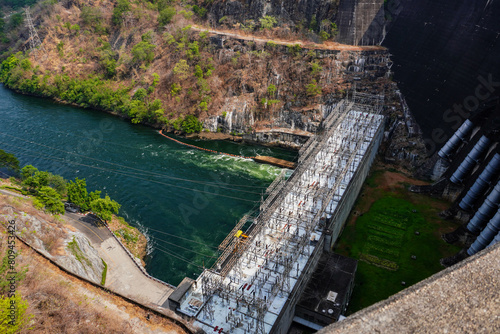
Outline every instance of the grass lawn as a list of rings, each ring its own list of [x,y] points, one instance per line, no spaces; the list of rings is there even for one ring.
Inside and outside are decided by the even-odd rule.
[[[439,263],[440,258],[452,255],[459,251],[458,247],[449,245],[440,238],[441,234],[455,229],[460,224],[440,219],[438,213],[448,207],[450,203],[423,195],[411,193],[407,190],[408,184],[422,184],[397,172],[383,170],[378,166],[367,181],[336,247],[336,252],[359,260],[352,299],[348,309],[348,315],[386,298],[413,284],[422,280],[443,269]],[[402,281],[407,282],[403,286]]]

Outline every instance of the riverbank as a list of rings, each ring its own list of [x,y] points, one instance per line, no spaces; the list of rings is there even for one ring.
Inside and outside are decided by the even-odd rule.
[[[108,224],[109,228],[129,251],[138,259],[140,260],[143,266],[145,266],[145,259],[147,255],[147,239],[145,235],[140,232],[137,228],[130,225],[123,218],[116,215],[112,215],[112,219]],[[26,200],[33,206],[33,198],[25,195],[21,188],[18,180],[12,178],[6,179],[0,178],[0,190],[3,190],[6,195],[10,193]]]
[[[25,279],[16,282],[17,291],[27,307],[23,318],[31,317],[26,326],[15,333],[21,334],[34,333],[72,333],[76,332],[85,333],[92,333],[98,331],[113,334],[122,334],[142,333],[146,334],[161,333],[189,333],[170,320],[152,312],[109,292],[81,280],[67,273],[22,243],[18,241],[14,247],[23,255],[16,258],[17,268],[27,268]],[[3,257],[7,243],[6,234],[0,233],[0,251]]]
[[[75,240],[82,239],[63,219],[58,219],[37,210],[29,204],[29,200],[19,197],[0,195],[0,213],[2,230],[11,224],[21,231],[19,235],[24,241],[9,239],[9,249],[19,254],[15,258],[15,271],[23,274],[16,276],[15,285],[19,300],[16,302],[25,305],[26,309],[19,314],[18,323],[22,323],[23,319],[30,319],[15,333],[75,332],[93,332],[96,328],[107,333],[186,333],[183,329],[170,320],[144,308],[139,305],[110,292],[99,288],[99,284],[80,272],[67,260],[76,252],[81,262],[85,262],[87,267],[92,261],[89,246],[84,244],[89,240],[77,244]],[[7,233],[0,233],[0,254],[7,257]],[[74,240],[66,245],[62,238],[67,228]],[[31,221],[30,233],[21,233],[28,225]],[[85,318],[87,322],[79,322],[74,319]],[[151,301],[140,300],[147,305]],[[154,325],[147,320],[155,320]],[[28,243],[30,247],[26,246],[24,242]],[[149,313],[149,319],[145,318]]]
[[[119,296],[123,296],[148,307],[153,307],[170,317],[177,318],[169,311],[162,309],[168,297],[173,290],[173,286],[161,282],[144,274],[137,265],[124,250],[108,229],[89,217],[70,213],[63,215],[50,215],[35,208],[30,197],[16,193],[12,184],[7,181],[8,187],[8,194],[1,190],[0,199],[0,221],[5,229],[8,224],[13,224],[18,232],[17,236],[34,250],[65,271],[97,286],[102,286],[110,290]],[[124,226],[122,222],[118,221],[119,226]]]
[[[21,165],[33,164],[39,169],[62,175],[65,179],[86,178],[88,190],[102,190],[102,197],[108,195],[122,205],[119,213],[131,225],[145,232],[150,242],[145,266],[151,275],[174,285],[179,284],[185,276],[194,277],[201,272],[203,265],[210,266],[217,254],[213,251],[241,217],[255,206],[260,199],[261,189],[265,189],[280,172],[278,168],[243,159],[194,150],[169,141],[148,127],[121,120],[117,117],[99,111],[89,110],[54,103],[48,100],[19,95],[0,86],[0,98],[3,102],[0,108],[2,143],[2,149],[17,156]],[[262,155],[293,159],[292,152],[285,150],[229,141],[184,139],[183,142],[213,150],[238,155],[251,156]]]

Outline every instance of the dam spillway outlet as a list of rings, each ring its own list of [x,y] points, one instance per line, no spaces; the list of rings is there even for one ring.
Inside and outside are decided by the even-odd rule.
[[[312,139],[303,152],[299,164],[290,177],[277,183],[261,206],[259,215],[245,233],[230,234],[225,242],[222,254],[212,268],[206,269],[188,288],[184,286],[182,292],[174,293],[176,300],[169,300],[169,305],[179,313],[191,319],[207,333],[286,333],[293,318],[295,305],[313,272],[324,249],[330,249],[337,238],[364,181],[375,156],[383,135],[383,118],[380,114],[380,109],[371,105],[363,105],[345,100],[334,106],[324,122],[326,126],[322,135]]]

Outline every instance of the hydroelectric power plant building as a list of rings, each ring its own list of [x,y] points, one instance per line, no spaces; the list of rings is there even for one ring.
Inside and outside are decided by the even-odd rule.
[[[169,307],[189,319],[208,333],[286,333],[294,317],[296,305],[318,263],[320,257],[324,251],[329,251],[339,236],[374,159],[383,136],[385,118],[380,114],[384,98],[359,94],[355,94],[352,101],[344,100],[337,104],[323,108],[325,118],[322,134],[311,138],[300,151],[299,165],[286,181],[282,175],[268,189],[269,195],[261,205],[259,214],[253,219],[245,215],[219,247],[222,253],[211,269],[205,269],[195,282],[187,277],[169,297]],[[249,226],[243,233],[242,228]]]

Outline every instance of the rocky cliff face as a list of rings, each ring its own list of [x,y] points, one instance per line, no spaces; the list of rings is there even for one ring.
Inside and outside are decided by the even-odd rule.
[[[3,221],[15,220],[16,228],[20,237],[31,246],[36,249],[48,258],[54,261],[68,270],[92,281],[98,284],[101,284],[102,273],[104,266],[97,250],[92,247],[89,241],[84,235],[79,232],[74,232],[70,231],[61,224],[55,221],[51,222],[36,216],[17,210],[10,206],[5,205],[0,208],[0,216]]]
[[[392,62],[386,50],[368,51],[349,51],[303,50],[303,54],[313,54],[314,61],[322,64],[321,73],[317,76],[318,81],[323,82],[324,97],[315,101],[307,103],[299,97],[294,98],[285,82],[293,81],[294,77],[287,71],[288,65],[284,66],[274,63],[266,64],[272,69],[267,82],[277,87],[276,99],[286,101],[278,107],[272,106],[262,111],[256,111],[255,93],[247,90],[225,98],[219,115],[212,115],[204,118],[204,127],[213,132],[221,132],[237,134],[254,134],[243,138],[262,143],[269,143],[278,142],[287,146],[298,147],[310,136],[316,132],[325,115],[326,106],[336,102],[343,97],[347,92],[355,87],[357,91],[367,92],[373,94],[384,94],[387,88],[392,89],[388,76]],[[248,42],[239,40],[224,44],[221,48],[221,52],[225,51],[244,50],[248,52]],[[294,73],[300,77],[305,74]],[[296,77],[295,82],[303,79]],[[283,53],[287,52],[285,47]]]
[[[307,28],[314,19],[317,22],[327,19],[333,22],[336,17],[339,4],[339,0],[302,0],[296,1],[284,0],[237,0],[231,1],[215,0],[210,8],[210,13],[209,18],[216,24],[223,16],[230,17],[239,22],[243,22],[247,20],[257,20],[267,15],[279,18],[283,23],[287,23],[293,25],[300,23]]]
[[[395,93],[390,78],[391,61],[386,49],[375,47],[353,47],[333,43],[313,44],[310,39],[301,40],[282,38],[278,35],[284,28],[262,31],[257,27],[252,31],[239,29],[206,32],[201,19],[187,15],[183,4],[175,3],[177,13],[168,25],[158,26],[158,12],[141,2],[132,2],[130,11],[124,13],[122,25],[112,23],[111,18],[115,2],[110,0],[96,1],[87,0],[67,1],[49,5],[47,14],[36,18],[46,54],[42,57],[29,56],[29,62],[13,61],[4,79],[8,87],[38,95],[52,97],[87,107],[108,110],[130,119],[134,123],[143,123],[179,131],[186,115],[193,115],[203,122],[205,130],[245,135],[261,143],[288,142],[297,147],[316,131],[324,115],[325,106],[331,105],[355,91],[374,94]],[[375,43],[381,27],[373,28],[371,22],[381,15],[382,2],[378,0],[306,1],[293,2],[288,0],[282,2],[242,1],[214,2],[209,13],[217,18],[229,13],[246,25],[246,17],[255,19],[267,15],[275,15],[281,24],[285,22],[296,24],[309,20],[320,23],[324,20],[336,21],[338,5],[344,9],[340,37],[356,44]],[[94,13],[99,24],[89,22],[86,12]],[[98,90],[84,89],[100,85]],[[79,24],[79,30],[70,23]],[[309,30],[307,21],[303,27]]]
[[[228,1],[216,0],[210,8],[209,19],[213,24],[218,24],[228,18],[235,22],[246,24],[250,19],[257,23],[259,19],[267,15],[278,18],[280,25],[287,25],[294,31],[307,30],[309,29],[318,32],[324,20],[335,22],[338,28],[338,34],[335,40],[343,44],[362,45],[378,45],[384,39],[386,21],[384,0],[308,0],[294,1],[286,0],[282,1],[274,0],[266,1],[258,0]],[[308,36],[314,39],[313,35]]]

